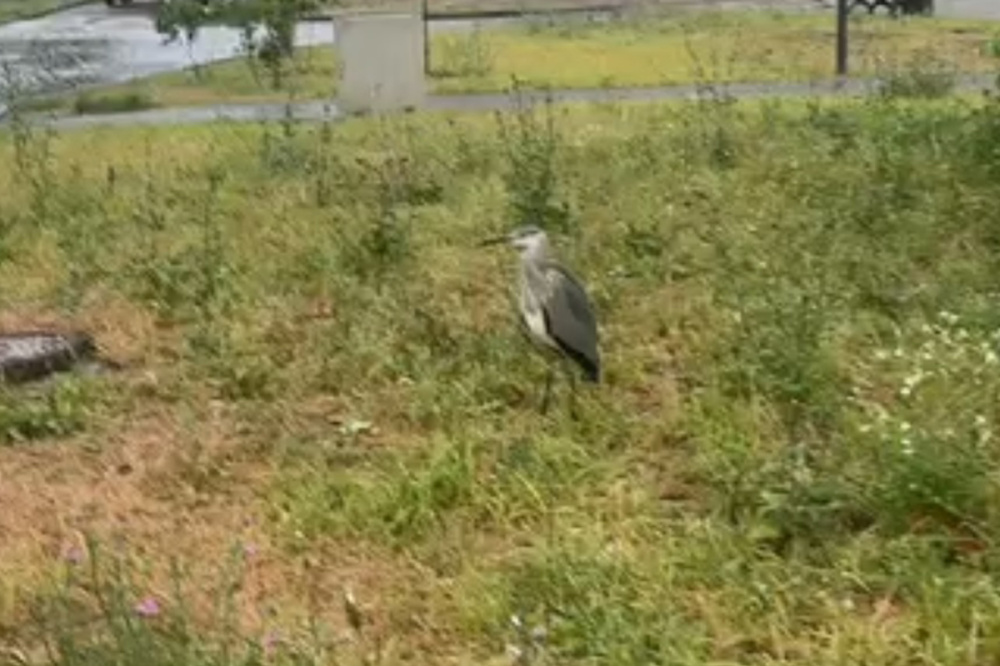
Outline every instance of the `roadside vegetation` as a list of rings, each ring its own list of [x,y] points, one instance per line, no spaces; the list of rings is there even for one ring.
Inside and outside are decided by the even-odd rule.
[[[70,3],[60,0],[3,0],[0,4],[0,24],[7,23],[40,15],[60,8]]]
[[[495,116],[419,114],[339,123],[239,125],[52,132],[15,122],[0,142],[0,325],[5,329],[55,323],[89,328],[123,370],[0,393],[0,662],[78,664],[574,663],[579,664],[984,664],[1000,660],[998,378],[1000,323],[996,289],[1000,105],[993,99],[916,101],[903,86],[868,101],[732,103],[716,97],[690,103],[525,109]],[[599,313],[607,383],[581,393],[578,421],[558,401],[548,417],[537,412],[545,370],[517,330],[511,306],[512,256],[475,245],[526,216],[551,230],[560,253],[587,282]]]

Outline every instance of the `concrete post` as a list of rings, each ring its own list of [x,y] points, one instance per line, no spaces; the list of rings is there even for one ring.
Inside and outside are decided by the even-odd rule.
[[[345,113],[374,112],[419,108],[423,104],[426,94],[424,71],[424,26],[420,14],[370,14],[338,15],[334,20],[335,38],[341,63],[341,78],[338,95],[338,105]]]

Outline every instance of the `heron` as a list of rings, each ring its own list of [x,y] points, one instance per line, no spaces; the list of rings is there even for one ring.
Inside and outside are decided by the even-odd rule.
[[[567,369],[572,391],[575,398],[576,384],[574,371],[566,363],[575,364],[586,382],[599,383],[601,375],[601,361],[598,347],[599,339],[596,320],[591,302],[580,280],[567,268],[551,258],[549,241],[546,232],[534,225],[524,225],[507,234],[482,241],[484,246],[506,243],[518,251],[520,271],[518,297],[521,323],[530,340],[548,355],[557,357]],[[547,412],[554,372],[550,364],[542,404],[542,412]]]

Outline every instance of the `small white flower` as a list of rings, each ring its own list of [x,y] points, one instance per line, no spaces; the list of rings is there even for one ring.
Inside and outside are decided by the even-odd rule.
[[[904,397],[909,397],[916,387],[925,377],[923,371],[918,369],[917,371],[903,378],[903,386],[900,390],[900,394]]]
[[[944,321],[948,323],[953,325],[957,323],[959,319],[958,315],[948,311],[944,311],[944,310],[939,313],[939,317]]]
[[[979,428],[984,428],[987,424],[987,419],[981,414],[977,414],[974,419],[975,425]]]

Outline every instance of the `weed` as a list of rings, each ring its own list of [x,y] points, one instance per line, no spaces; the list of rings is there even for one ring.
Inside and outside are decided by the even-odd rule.
[[[541,120],[535,108],[523,97],[516,79],[512,91],[516,101],[516,107],[510,118],[497,114],[501,142],[505,146],[508,167],[505,176],[511,217],[515,225],[534,224],[546,230],[561,233],[572,233],[571,217],[568,207],[560,198],[557,168],[560,141],[556,128],[553,106],[550,100],[545,103]]]
[[[27,122],[15,121],[13,128],[14,162],[18,179],[28,187],[31,195],[30,200],[31,222],[36,227],[43,227],[48,223],[51,204],[49,194],[55,189],[52,160],[52,147],[54,140],[54,132],[49,129],[37,129]]]
[[[478,28],[466,35],[445,35],[436,46],[436,58],[431,70],[433,76],[442,78],[459,77],[457,78],[484,77],[492,73],[494,56],[487,39]]]
[[[1000,58],[1000,35],[993,35],[986,43],[984,47],[983,46],[985,53],[994,58]]]
[[[939,98],[947,95],[954,89],[956,76],[953,66],[937,57],[931,51],[913,53],[910,60],[900,68],[881,75],[880,93],[887,98]]]
[[[143,90],[133,90],[119,93],[111,92],[88,91],[77,95],[73,102],[73,112],[79,114],[99,114],[132,112],[154,108],[156,104],[150,94]]]
[[[179,664],[234,666],[249,666],[265,663],[323,664],[335,647],[330,640],[318,634],[301,637],[269,628],[259,637],[246,634],[235,622],[235,601],[241,592],[249,556],[244,543],[232,547],[228,560],[220,563],[212,621],[216,632],[211,636],[198,633],[189,601],[190,587],[183,568],[175,563],[169,570],[169,592],[152,587],[151,573],[133,554],[123,549],[108,547],[92,537],[67,551],[64,562],[57,568],[49,590],[35,601],[33,626],[51,664],[62,666],[100,663],[172,665]]]
[[[93,389],[87,382],[74,377],[64,378],[60,377],[46,387],[36,391],[23,391],[0,387],[0,444],[8,444],[39,439],[71,435],[85,428],[88,421],[88,414],[93,401]]]

